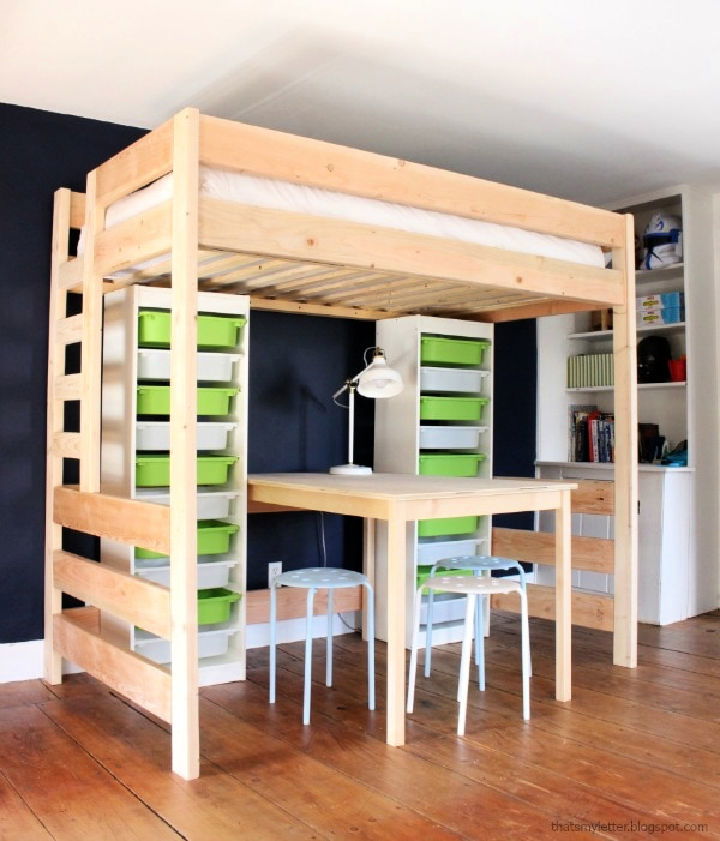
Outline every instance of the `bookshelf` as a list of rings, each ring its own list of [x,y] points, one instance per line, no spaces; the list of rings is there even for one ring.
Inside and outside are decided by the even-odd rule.
[[[671,446],[688,440],[689,462],[686,469],[655,464],[639,464],[639,596],[641,621],[666,624],[718,607],[720,540],[714,525],[720,515],[720,459],[718,379],[716,267],[716,232],[720,223],[720,185],[685,185],[619,201],[611,208],[633,213],[640,235],[652,214],[662,210],[683,218],[683,262],[655,269],[636,271],[636,296],[683,291],[686,316],[675,323],[638,326],[637,339],[659,335],[669,340],[672,357],[686,355],[686,381],[638,384],[638,422],[657,424]],[[572,405],[593,405],[603,412],[613,412],[610,386],[567,387],[567,360],[570,355],[612,352],[612,329],[594,330],[590,313],[578,313],[538,319],[538,399],[537,472],[543,478],[613,479],[613,464],[569,462],[569,418]],[[590,515],[574,518],[573,529],[577,535],[604,537],[612,535],[612,517],[599,521]],[[612,592],[612,577],[577,572],[572,586],[595,592]],[[552,570],[538,567],[538,582],[552,583]]]

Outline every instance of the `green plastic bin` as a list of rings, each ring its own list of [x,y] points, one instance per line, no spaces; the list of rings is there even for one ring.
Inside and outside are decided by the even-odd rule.
[[[429,335],[422,335],[421,340],[421,364],[475,367],[482,365],[485,351],[490,345],[490,341],[479,339],[468,339]]]
[[[216,387],[197,387],[198,401],[198,416],[227,416],[230,412],[231,399],[238,393],[238,388]],[[137,385],[137,415],[161,415],[166,416],[170,414],[170,385]]]
[[[478,527],[478,517],[474,516],[443,518],[421,520],[418,524],[418,533],[419,537],[429,537],[461,535],[474,533]]]
[[[420,399],[420,419],[431,421],[481,421],[485,407],[489,402],[489,398],[483,397],[454,397],[422,395]]]
[[[239,525],[215,520],[199,520],[198,524],[197,551],[198,555],[207,555],[220,554],[229,552],[231,537],[239,531]],[[136,559],[155,559],[167,556],[141,547],[136,547],[135,552]]]
[[[169,455],[137,455],[136,460],[136,487],[169,487]],[[227,482],[230,468],[239,458],[231,456],[203,456],[197,457],[197,485],[223,485]]]
[[[216,624],[229,621],[231,606],[240,599],[240,594],[224,588],[212,588],[198,591],[198,625]]]
[[[246,318],[242,316],[201,315],[197,319],[197,347],[202,350],[230,349],[236,347],[240,339],[240,333],[246,323]],[[138,343],[140,347],[159,348],[170,348],[171,326],[171,312],[166,310],[141,310],[138,314]]]
[[[463,477],[472,477],[477,475],[479,466],[486,458],[485,453],[424,453],[419,456],[419,475]]]
[[[421,586],[430,576],[432,565],[419,565],[416,569],[416,588]],[[469,576],[473,574],[473,570],[442,570],[435,574],[446,576]],[[427,588],[422,592],[427,593]]]

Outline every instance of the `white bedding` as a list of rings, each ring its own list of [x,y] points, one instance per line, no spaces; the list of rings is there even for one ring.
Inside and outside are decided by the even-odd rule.
[[[577,241],[478,220],[372,199],[364,198],[312,187],[213,168],[200,167],[200,194],[206,196],[271,209],[286,210],[323,217],[328,217],[421,234],[432,235],[519,252],[554,258],[604,268],[604,256],[599,247]],[[110,205],[106,217],[106,226],[110,227],[170,199],[173,192],[173,175],[169,174],[150,185]],[[82,234],[78,252],[82,254]]]

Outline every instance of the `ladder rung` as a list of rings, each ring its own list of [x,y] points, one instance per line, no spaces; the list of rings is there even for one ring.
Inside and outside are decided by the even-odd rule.
[[[72,432],[58,432],[53,437],[53,455],[64,458],[80,458],[80,434]]]
[[[61,320],[56,325],[56,336],[58,341],[64,344],[69,344],[82,341],[82,335],[83,320],[82,312],[78,314]]]
[[[78,257],[61,264],[58,268],[59,270],[59,287],[66,291],[82,292],[83,266],[83,259]]]
[[[78,373],[59,377],[55,379],[54,386],[54,399],[69,401],[72,400],[80,400],[82,387],[82,374]]]

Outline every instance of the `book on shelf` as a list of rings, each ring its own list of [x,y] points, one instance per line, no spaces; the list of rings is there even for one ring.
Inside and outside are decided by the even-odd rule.
[[[581,354],[569,356],[567,360],[567,388],[583,388],[613,386],[613,353],[601,353],[599,354]]]
[[[569,410],[569,461],[574,462],[597,463],[614,463],[614,418],[612,412],[601,412],[596,405],[570,405]]]

